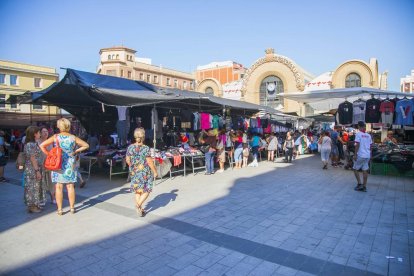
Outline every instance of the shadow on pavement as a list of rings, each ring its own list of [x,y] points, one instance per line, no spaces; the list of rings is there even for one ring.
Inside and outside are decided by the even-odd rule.
[[[170,202],[175,201],[178,195],[177,192],[180,190],[176,189],[172,189],[170,193],[166,193],[160,194],[158,195],[147,203],[145,208],[147,212],[151,212],[154,211],[159,208],[167,206]]]

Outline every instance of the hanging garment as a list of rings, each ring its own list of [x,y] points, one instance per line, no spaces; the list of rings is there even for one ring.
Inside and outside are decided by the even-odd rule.
[[[393,124],[394,113],[395,111],[395,106],[393,102],[388,100],[384,100],[381,104],[380,106],[381,118],[382,123],[389,127],[389,126]]]
[[[365,122],[366,103],[366,102],[362,100],[358,100],[354,102],[353,103],[353,124],[357,124],[360,121]]]
[[[200,114],[198,112],[194,112],[196,113],[193,113],[193,130],[195,131],[199,130],[201,126],[200,121]]]
[[[208,129],[212,128],[211,127],[210,122],[210,114],[206,113],[200,113],[200,115],[201,129],[205,130]]]
[[[403,99],[399,101],[398,101],[395,108],[396,116],[395,124],[400,125],[413,125],[413,121],[414,105],[413,101],[407,99]]]
[[[338,106],[337,114],[339,115],[339,124],[343,124],[344,125],[348,124],[352,124],[353,114],[353,106],[351,102],[345,101]]]
[[[214,115],[213,118],[213,122],[212,126],[214,129],[218,129],[219,127],[219,117],[218,115]]]
[[[366,110],[365,117],[366,123],[377,123],[380,121],[381,115],[380,109],[381,101],[378,99],[373,98],[366,101]]]

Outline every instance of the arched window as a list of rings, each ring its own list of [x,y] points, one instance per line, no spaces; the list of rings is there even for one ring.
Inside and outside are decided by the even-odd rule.
[[[112,59],[115,59],[115,54],[113,54],[112,57]]]
[[[111,60],[111,55],[108,55],[108,60]]]
[[[260,104],[263,105],[268,106],[275,107],[280,104],[279,103],[280,99],[279,100],[278,94],[284,92],[284,86],[282,81],[279,77],[272,75],[263,79],[260,86]]]
[[[355,73],[350,73],[352,74],[347,75],[345,82],[345,87],[348,88],[357,87],[361,87],[361,79],[360,75],[359,75]]]
[[[212,87],[207,87],[205,90],[205,94],[207,94],[214,95],[214,91]]]
[[[117,61],[119,58],[119,54],[117,54],[116,57]]]

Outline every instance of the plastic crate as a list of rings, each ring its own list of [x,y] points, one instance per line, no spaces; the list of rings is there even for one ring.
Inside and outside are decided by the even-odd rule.
[[[371,165],[370,174],[375,175],[387,175],[387,165],[389,164],[383,163],[372,163]]]
[[[402,173],[392,164],[385,164],[387,165],[387,169],[386,171],[388,176],[408,177],[414,177],[414,171],[413,169]]]

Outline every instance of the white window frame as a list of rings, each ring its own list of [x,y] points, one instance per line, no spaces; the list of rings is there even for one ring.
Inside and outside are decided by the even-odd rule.
[[[167,86],[170,86],[171,85],[170,80],[170,78],[167,78],[166,83]]]
[[[174,87],[177,88],[178,86],[178,80],[176,79],[174,79]]]

